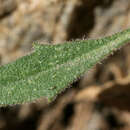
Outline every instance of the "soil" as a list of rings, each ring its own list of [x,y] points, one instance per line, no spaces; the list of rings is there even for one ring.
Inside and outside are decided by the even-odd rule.
[[[103,61],[92,68],[89,72],[72,84],[51,103],[49,104],[45,99],[41,99],[34,103],[3,107],[0,108],[0,130],[129,130],[130,128],[130,52],[130,44],[128,44]],[[87,38],[97,38],[115,33],[122,30],[130,27],[130,0],[61,0],[11,0],[0,0],[0,64],[2,65],[10,62],[32,51],[32,42],[37,41],[41,43],[55,44],[64,42],[64,41]]]

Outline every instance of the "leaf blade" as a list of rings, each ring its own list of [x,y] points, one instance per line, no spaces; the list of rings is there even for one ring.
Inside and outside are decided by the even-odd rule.
[[[52,99],[58,94],[66,88],[68,84],[73,82],[78,77],[82,75],[98,62],[106,57],[112,52],[116,50],[124,44],[130,41],[130,29],[121,32],[113,35],[109,37],[103,38],[96,40],[85,40],[70,42],[62,44],[56,45],[46,45],[34,44],[35,51],[29,55],[23,57],[11,63],[4,66],[0,67],[0,104],[6,105],[7,104],[14,104],[28,102],[32,101],[43,96],[47,97],[48,99]]]

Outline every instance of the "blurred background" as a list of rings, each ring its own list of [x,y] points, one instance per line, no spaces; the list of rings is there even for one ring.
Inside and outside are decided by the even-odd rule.
[[[48,104],[45,99],[41,99],[36,102],[27,104],[3,107],[0,107],[0,130],[130,130],[130,45],[128,44],[115,53],[114,54],[92,68],[89,72],[72,84],[70,88],[61,93],[54,102]],[[32,43],[36,41],[43,44],[55,44],[77,39],[92,38],[98,38],[103,36],[110,35],[114,33],[130,27],[130,0],[0,0],[0,65],[6,64],[14,60],[31,52],[32,50]]]

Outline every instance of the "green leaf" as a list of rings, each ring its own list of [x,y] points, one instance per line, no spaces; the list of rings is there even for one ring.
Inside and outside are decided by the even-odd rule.
[[[81,40],[77,41],[67,42],[63,44],[51,45],[42,45],[35,43],[34,46],[35,51],[32,53],[19,59],[14,62],[5,65],[0,67],[0,104],[3,105],[12,104],[16,104],[28,102],[35,100],[41,97],[47,97],[50,101],[58,94],[62,91],[71,83],[86,72],[96,64],[126,43],[130,42],[130,29],[123,31],[108,37],[103,38],[94,40]]]

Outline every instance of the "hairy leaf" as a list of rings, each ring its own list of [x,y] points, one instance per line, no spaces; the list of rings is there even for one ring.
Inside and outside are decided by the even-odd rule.
[[[0,105],[15,104],[29,102],[37,99],[41,97],[46,97],[50,100],[54,98],[58,94],[62,91],[71,83],[86,72],[97,63],[119,48],[124,44],[130,42],[130,29],[126,30],[118,33],[111,36],[99,39],[91,40],[81,40],[77,41],[67,42],[63,44],[51,45],[41,45],[37,43],[34,44],[34,52],[15,61],[9,64],[0,67]]]

